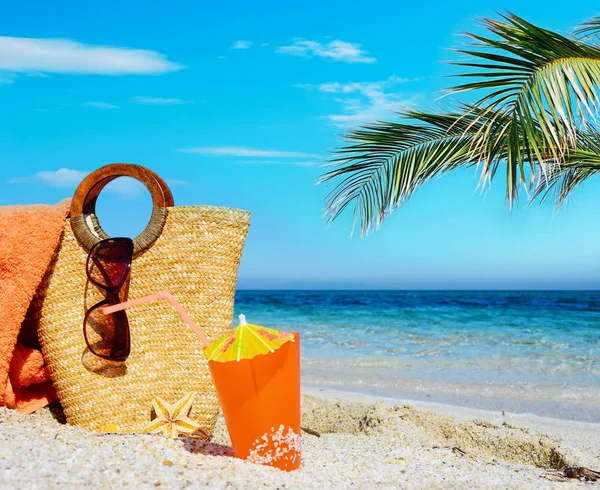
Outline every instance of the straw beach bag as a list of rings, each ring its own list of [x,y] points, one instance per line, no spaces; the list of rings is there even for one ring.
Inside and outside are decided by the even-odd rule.
[[[106,184],[120,176],[129,176],[141,181],[151,193],[154,208],[148,226],[134,241],[134,254],[128,282],[125,287],[127,298],[132,299],[161,290],[172,292],[210,338],[217,338],[230,330],[238,268],[250,221],[250,213],[241,210],[207,206],[173,206],[173,196],[164,181],[153,172],[141,166],[126,164],[113,164],[101,168],[87,176],[75,192],[71,207],[70,226],[66,226],[63,238],[35,299],[38,303],[38,333],[44,356],[68,422],[96,431],[123,432],[143,432],[151,419],[151,400],[158,396],[172,404],[191,392],[197,393],[190,415],[208,434],[212,432],[218,411],[218,402],[200,341],[167,302],[153,302],[127,311],[131,340],[131,353],[125,362],[108,361],[94,355],[87,349],[83,334],[83,321],[86,310],[105,298],[104,292],[87,281],[86,260],[90,249],[97,242],[108,237],[101,227],[95,214],[96,198]]]

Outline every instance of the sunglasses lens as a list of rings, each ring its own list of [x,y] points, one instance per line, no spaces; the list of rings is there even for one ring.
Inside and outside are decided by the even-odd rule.
[[[107,289],[118,289],[124,284],[131,265],[133,248],[133,242],[129,239],[108,239],[97,244],[91,251],[87,263],[87,271],[89,279],[98,286]]]
[[[106,359],[117,361],[122,361],[126,359],[130,352],[130,340],[128,319],[125,311],[120,311],[107,315],[102,312],[103,308],[118,303],[118,300],[105,300],[91,308],[87,313],[84,322],[84,336],[89,349],[93,354]]]

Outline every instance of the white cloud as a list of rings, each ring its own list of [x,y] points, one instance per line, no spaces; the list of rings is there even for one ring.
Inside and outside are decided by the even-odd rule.
[[[373,82],[353,82],[345,83],[333,82],[317,85],[316,87],[320,92],[337,93],[347,94],[356,92],[363,93],[366,95],[378,91],[382,91],[387,88],[396,84],[404,83],[412,81],[412,79],[398,77],[394,75],[383,81]],[[311,88],[316,86],[308,85],[307,87]]]
[[[393,76],[386,80],[374,82],[352,82],[348,83],[332,82],[318,85],[300,84],[295,86],[311,90],[316,89],[317,91],[333,95],[335,101],[341,105],[343,112],[324,116],[333,124],[340,127],[354,126],[388,117],[392,111],[397,111],[408,105],[414,104],[418,96],[389,92],[389,88],[397,84],[415,80]]]
[[[309,167],[321,165],[321,162],[309,160],[305,161],[300,161],[290,160],[292,161],[284,160],[256,160],[240,160],[235,163],[241,164],[264,165],[287,165]]]
[[[168,179],[167,178],[166,183],[172,186],[187,185],[191,184],[190,183],[190,182],[186,180],[176,179]]]
[[[119,109],[119,106],[115,105],[115,104],[99,101],[91,101],[89,102],[85,102],[80,105],[83,107],[97,108],[104,109]]]
[[[15,178],[8,181],[11,184],[41,184],[50,187],[75,189],[90,172],[64,168],[53,171],[41,171],[31,176]],[[129,177],[119,177],[106,185],[105,190],[116,194],[124,198],[133,198],[138,196],[144,191],[145,187],[138,181]]]
[[[104,190],[116,194],[122,198],[131,199],[135,198],[143,194],[146,189],[144,185],[137,180],[130,177],[120,177],[107,184]]]
[[[51,78],[50,76],[42,72],[34,71],[30,72],[28,72],[27,71],[26,76],[30,77],[45,78]]]
[[[19,76],[13,73],[4,73],[0,72],[0,84],[13,84],[16,78]]]
[[[155,51],[129,48],[84,44],[76,41],[59,39],[23,38],[0,36],[0,70],[20,72],[117,75],[138,74],[161,74],[182,69],[183,65],[167,60],[166,56]]]
[[[360,48],[360,45],[339,40],[331,41],[325,45],[315,41],[297,39],[290,45],[277,47],[275,52],[294,56],[311,57],[319,57],[343,62],[356,63],[372,63],[377,62],[375,58],[368,56],[368,53]]]
[[[191,103],[191,101],[178,98],[169,98],[146,96],[135,96],[130,99],[132,103],[143,105],[173,105],[186,104]]]
[[[61,168],[55,171],[41,171],[31,176],[15,178],[7,181],[12,184],[31,183],[41,183],[50,187],[63,188],[73,188],[77,186],[89,172],[80,171],[66,168]]]
[[[234,49],[248,49],[253,45],[253,41],[243,40],[239,40],[234,42],[231,48]]]
[[[212,156],[224,156],[247,157],[282,158],[318,158],[318,155],[300,152],[299,152],[259,149],[244,147],[194,147],[190,148],[184,148],[173,150],[179,152],[200,154]]]

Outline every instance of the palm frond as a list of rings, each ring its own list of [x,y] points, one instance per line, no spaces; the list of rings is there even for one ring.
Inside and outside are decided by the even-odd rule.
[[[482,109],[479,116],[489,121],[498,115],[503,116],[505,127],[501,130],[507,135],[509,146],[507,153],[507,197],[510,203],[516,198],[517,179],[525,183],[525,166],[528,161],[533,174],[537,166],[543,167],[548,159],[560,160],[568,147],[573,146],[577,137],[577,127],[588,117],[594,117],[597,108],[600,79],[600,48],[578,39],[571,39],[551,31],[536,26],[513,14],[506,14],[501,21],[486,19],[482,24],[494,37],[468,34],[474,41],[474,48],[457,50],[472,59],[453,63],[458,66],[475,70],[457,75],[477,80],[457,85],[448,90],[452,93],[471,91],[484,92],[474,105]],[[478,140],[484,143],[488,137],[488,127],[482,127]],[[484,172],[490,168],[490,162],[484,161]]]
[[[565,204],[573,191],[589,178],[600,174],[600,130],[594,126],[588,126],[585,131],[578,134],[577,145],[565,154],[564,161],[552,163],[548,170],[548,179],[540,179],[531,200],[539,198],[542,202],[552,196],[557,208]]]
[[[596,16],[583,23],[578,26],[574,31],[575,34],[582,37],[587,38],[600,35],[600,16]]]
[[[409,198],[417,188],[434,177],[458,167],[474,165],[481,161],[481,154],[472,150],[483,146],[477,145],[476,136],[486,123],[479,115],[479,108],[465,107],[467,114],[460,112],[447,114],[439,113],[429,113],[413,110],[402,114],[410,121],[406,123],[393,123],[381,122],[350,132],[347,137],[348,144],[334,152],[335,156],[332,160],[331,169],[322,176],[320,183],[341,179],[326,198],[326,215],[330,221],[335,219],[354,202],[354,227],[359,221],[361,235],[365,235],[380,226],[387,216]],[[499,144],[486,147],[486,152],[493,156],[493,169],[506,157],[503,149],[506,145]]]

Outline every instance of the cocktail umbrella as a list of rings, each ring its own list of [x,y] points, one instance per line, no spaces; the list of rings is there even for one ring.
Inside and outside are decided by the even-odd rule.
[[[228,334],[214,341],[204,352],[207,358],[212,361],[218,362],[239,361],[242,359],[251,359],[258,355],[272,353],[287,342],[294,342],[294,334],[247,323],[244,315],[239,315],[239,325]]]

